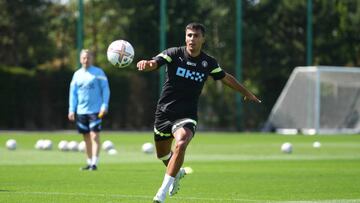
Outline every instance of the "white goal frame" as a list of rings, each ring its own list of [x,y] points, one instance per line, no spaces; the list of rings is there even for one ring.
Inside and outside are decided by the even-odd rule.
[[[355,94],[351,94],[352,104],[352,111],[360,117],[360,68],[354,67],[320,66],[303,66],[301,67],[296,67],[290,76],[284,88],[273,107],[268,119],[264,128],[265,131],[277,131],[283,129],[292,129],[292,132],[296,131],[304,133],[311,132],[311,134],[327,134],[342,133],[351,134],[360,133],[360,118],[355,121],[355,127],[349,128],[334,124],[332,125],[323,125],[324,116],[328,112],[322,112],[322,103],[327,101],[321,101],[321,95],[324,88],[322,86],[329,84],[334,86],[336,91],[348,86],[351,87],[350,93],[355,92]],[[333,110],[341,113],[340,107],[334,105]],[[291,100],[291,96],[303,95],[301,98]],[[303,88],[293,85],[296,82],[304,85]],[[333,80],[335,75],[339,75],[338,80]],[[348,98],[337,98],[337,101],[343,101],[340,99],[350,99]],[[290,108],[292,102],[295,107]],[[290,118],[291,121],[287,121],[286,118]],[[297,79],[302,76],[302,80]],[[304,108],[305,105],[309,108]]]

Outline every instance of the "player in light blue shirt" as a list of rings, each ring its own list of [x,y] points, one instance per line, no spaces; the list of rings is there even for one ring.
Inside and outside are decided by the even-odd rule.
[[[86,145],[87,165],[80,169],[85,170],[97,170],[97,166],[100,148],[100,140],[99,136],[101,129],[101,124],[103,116],[108,112],[108,107],[110,96],[110,92],[107,78],[104,72],[101,68],[92,65],[92,56],[90,51],[86,49],[81,51],[80,60],[82,67],[75,72],[70,85],[69,98],[69,111],[68,118],[71,122],[76,120],[76,125],[78,130],[83,136]]]

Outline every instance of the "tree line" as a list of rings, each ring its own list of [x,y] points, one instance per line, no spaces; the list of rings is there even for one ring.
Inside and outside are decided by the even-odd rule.
[[[77,1],[73,0],[63,3],[59,0],[34,0],[30,1],[14,0],[0,0],[0,86],[0,129],[64,129],[73,128],[73,124],[67,121],[68,89],[73,71],[77,69],[76,30],[78,12]],[[106,129],[151,129],[155,107],[159,92],[159,72],[137,73],[135,65],[139,59],[150,58],[159,52],[159,19],[160,1],[135,0],[131,1],[90,0],[84,2],[84,47],[93,50],[95,54],[95,64],[103,68],[108,76],[111,90],[110,112],[104,124]],[[265,122],[270,111],[294,67],[306,65],[306,12],[307,0],[242,0],[243,16],[242,22],[243,38],[242,82],[263,101],[262,105],[243,103],[243,130],[259,130]],[[231,73],[235,74],[235,46],[236,0],[205,0],[177,0],[167,2],[167,47],[184,45],[184,27],[190,22],[196,21],[204,24],[207,28],[205,50],[218,59],[222,68]],[[360,2],[356,0],[313,0],[313,65],[350,66],[359,66],[360,60]],[[200,101],[199,128],[206,129],[236,130],[235,92],[210,79],[204,89]],[[106,55],[107,46],[116,39],[125,39],[133,44],[135,51],[134,63],[127,69],[117,69],[107,62]]]

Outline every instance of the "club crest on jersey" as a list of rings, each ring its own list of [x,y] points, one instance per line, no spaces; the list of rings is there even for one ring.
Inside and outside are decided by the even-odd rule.
[[[207,61],[202,61],[202,65],[203,67],[207,67],[208,65]]]
[[[193,80],[198,82],[202,82],[204,79],[205,75],[204,73],[200,73],[195,71],[188,70],[184,68],[180,67],[178,67],[176,73],[176,75],[184,78]]]

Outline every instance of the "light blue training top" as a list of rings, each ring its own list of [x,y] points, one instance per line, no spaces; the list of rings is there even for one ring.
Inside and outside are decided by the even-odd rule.
[[[108,106],[110,97],[110,91],[108,81],[106,76],[103,70],[95,66],[91,66],[87,68],[81,68],[77,70],[74,74],[70,85],[69,98],[69,113],[72,112],[79,114],[88,114],[97,113],[101,110],[108,110]]]

